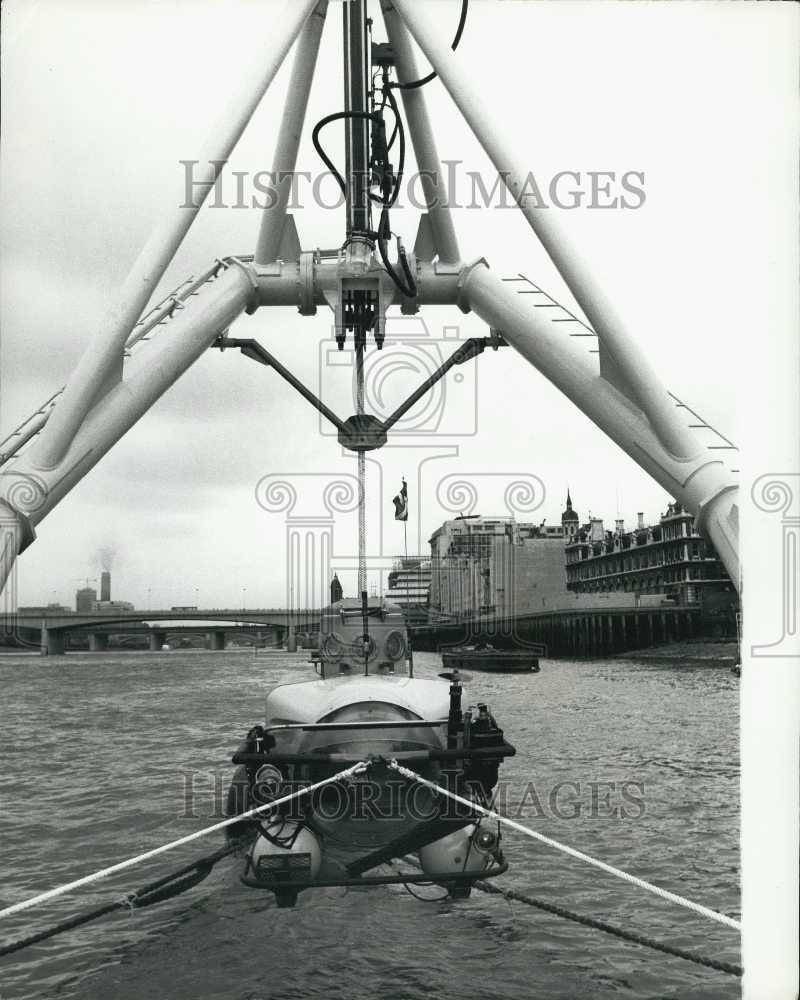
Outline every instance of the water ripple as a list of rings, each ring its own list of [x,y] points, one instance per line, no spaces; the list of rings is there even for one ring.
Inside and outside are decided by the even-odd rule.
[[[598,998],[717,1000],[738,995],[737,980],[623,942],[498,897],[474,893],[468,902],[417,903],[400,886],[366,891],[323,890],[304,896],[295,910],[277,910],[271,899],[240,885],[238,863],[230,859],[193,891],[158,907],[114,916],[3,960],[3,1000],[140,998],[143,994],[185,1000],[264,1000],[275,997],[405,1000],[459,1000],[476,991],[508,1000]],[[262,718],[265,690],[277,683],[311,676],[292,659],[263,661],[246,654],[68,655],[58,660],[2,655],[0,665],[5,704],[1,731],[4,868],[1,903],[7,904],[207,825],[228,779],[230,755],[248,727]],[[487,700],[519,754],[504,765],[505,809],[546,834],[665,887],[735,916],[738,912],[738,691],[723,668],[674,668],[625,662],[581,663],[546,661],[536,677],[476,675],[467,700]],[[514,834],[502,841],[511,867],[502,884],[727,961],[739,961],[736,934]],[[2,939],[12,939],[135,887],[201,853],[196,843],[166,862],[164,858],[5,922]],[[434,676],[441,663],[432,654],[416,654],[418,675]]]

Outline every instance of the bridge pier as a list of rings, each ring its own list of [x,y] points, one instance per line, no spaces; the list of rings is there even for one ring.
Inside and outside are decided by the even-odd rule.
[[[281,626],[274,626],[275,644],[275,648],[283,648],[285,629]]]
[[[225,647],[225,633],[221,630],[216,630],[207,634],[207,648],[213,651],[222,651]]]
[[[295,626],[289,626],[287,635],[286,646],[288,652],[297,652],[297,640]]]
[[[102,633],[89,633],[89,648],[90,652],[98,652],[107,650],[109,643],[109,635]]]
[[[166,645],[167,636],[166,632],[159,630],[152,630],[149,635],[149,647],[150,651],[160,651],[165,643]]]
[[[40,655],[63,655],[65,652],[65,636],[62,630],[49,629],[43,624],[41,628],[40,651]]]

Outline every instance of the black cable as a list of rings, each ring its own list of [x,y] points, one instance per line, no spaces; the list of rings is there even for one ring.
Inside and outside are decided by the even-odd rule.
[[[397,138],[399,144],[398,153],[398,169],[392,181],[387,158],[379,196],[368,191],[369,199],[383,207],[377,232],[371,232],[367,234],[376,240],[383,265],[398,290],[408,298],[416,297],[417,287],[404,250],[398,237],[398,259],[405,281],[398,273],[389,259],[387,243],[391,233],[388,211],[396,203],[404,173],[406,149],[405,132],[401,114],[385,72],[382,90],[383,100],[378,112],[345,111],[334,113],[323,118],[316,124],[312,132],[312,142],[317,152],[337,182],[343,194],[347,194],[346,182],[325,152],[319,140],[319,134],[322,128],[335,121],[347,119],[367,119],[374,125],[383,124],[383,113],[388,102],[395,119],[395,126],[390,140],[386,145],[386,155]]]
[[[399,140],[398,161],[398,169],[392,195],[386,207],[391,208],[395,203],[399,192],[405,165],[405,153],[406,149],[405,140],[405,131],[397,102],[388,84],[384,91],[388,97],[389,105],[395,117],[396,127],[396,133]],[[394,141],[394,133],[388,147],[390,148]]]
[[[397,89],[406,90],[416,89],[425,85],[435,79],[438,75],[435,71],[431,71],[428,75],[415,81],[406,83],[396,82],[391,84],[390,86]],[[456,50],[461,39],[465,25],[468,8],[468,0],[462,0],[462,8],[458,28],[451,46],[452,51]]]
[[[147,885],[113,902],[75,916],[18,941],[0,947],[0,956],[8,955],[95,920],[116,910],[128,908],[141,908],[161,902],[187,890],[206,878],[218,861],[238,850],[238,844],[221,849]]]
[[[315,126],[312,132],[312,141],[315,149],[336,180],[343,194],[347,194],[347,187],[344,179],[323,149],[318,138],[320,130],[326,125],[334,121],[348,119],[366,119],[374,122],[378,116],[372,113],[357,111],[341,111],[322,118]]]
[[[486,881],[475,882],[475,887],[484,892],[503,896],[506,900],[514,900],[563,918],[606,933],[626,941],[638,944],[690,962],[739,977],[744,974],[741,966],[731,964],[703,957],[691,952],[664,944],[649,937],[631,932],[599,920],[579,914],[561,907],[513,890],[501,889]]]
[[[402,280],[393,267],[388,257],[387,246],[387,241],[379,236],[377,242],[380,255],[385,268],[390,277],[402,294],[407,297],[412,298],[416,296],[417,290],[416,284],[408,266],[407,260],[404,252],[401,246],[399,246],[398,256],[408,283],[404,284]]]
[[[405,283],[401,278],[388,258],[387,239],[391,232],[389,222],[388,211],[396,202],[403,176],[405,164],[405,131],[397,102],[387,82],[384,81],[383,92],[395,117],[396,125],[396,133],[399,141],[398,158],[398,166],[391,192],[384,188],[383,193],[383,209],[377,235],[377,243],[381,259],[388,274],[400,292],[408,298],[414,298],[417,293],[416,282],[408,264],[406,255],[398,238],[398,259],[405,278]],[[394,134],[390,144],[394,142]]]
[[[449,897],[449,892],[445,891],[443,895],[439,895],[434,897],[426,897],[419,894],[413,890],[409,884],[404,882],[403,886],[408,893],[416,900],[424,902],[441,902],[445,900]],[[432,886],[435,883],[425,883]],[[397,872],[399,876],[401,873]]]

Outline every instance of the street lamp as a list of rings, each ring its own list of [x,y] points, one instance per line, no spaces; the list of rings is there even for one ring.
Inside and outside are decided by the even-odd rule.
[[[243,586],[242,591],[242,611],[244,611],[246,606],[245,603],[245,596],[247,588]]]
[[[199,588],[195,587],[194,589],[195,599],[195,607],[199,609]]]

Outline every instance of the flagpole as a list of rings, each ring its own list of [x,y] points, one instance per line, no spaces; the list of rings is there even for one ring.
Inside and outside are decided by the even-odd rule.
[[[408,569],[407,539],[407,538],[407,519],[403,521],[404,527],[404,559],[406,572]],[[406,606],[409,607],[409,582],[407,576],[407,583]]]

